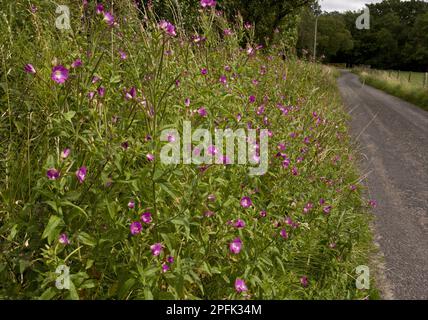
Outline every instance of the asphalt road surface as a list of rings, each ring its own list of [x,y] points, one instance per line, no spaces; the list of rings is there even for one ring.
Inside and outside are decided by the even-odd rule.
[[[382,272],[385,277],[380,285],[380,289],[385,299],[428,299],[428,112],[404,101],[361,83],[356,75],[343,71],[338,83],[345,106],[351,116],[351,133],[357,141],[362,157],[360,168],[362,175],[366,177],[364,182],[368,189],[368,196],[377,201],[377,207],[373,209],[375,239],[384,257],[384,271]]]

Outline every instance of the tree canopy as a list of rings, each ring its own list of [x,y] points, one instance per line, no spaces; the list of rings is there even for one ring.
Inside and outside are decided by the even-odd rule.
[[[357,18],[363,12],[324,13],[320,16],[318,26],[318,57],[325,56],[325,62],[370,65],[375,68],[386,69],[396,69],[420,71],[428,71],[428,3],[415,0],[408,1],[390,0],[385,0],[380,3],[368,5],[370,12],[370,29],[357,30],[355,23]],[[313,55],[314,31],[315,12],[309,9],[303,14],[299,29],[298,52],[301,53],[304,49]]]

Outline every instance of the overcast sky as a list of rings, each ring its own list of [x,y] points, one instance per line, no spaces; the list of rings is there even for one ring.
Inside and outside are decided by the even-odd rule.
[[[345,11],[349,10],[354,11],[362,10],[365,6],[366,3],[374,3],[383,2],[380,0],[320,0],[320,3],[323,11]]]

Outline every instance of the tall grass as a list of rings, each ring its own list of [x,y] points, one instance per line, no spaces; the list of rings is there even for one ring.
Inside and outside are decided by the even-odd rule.
[[[198,22],[199,35],[177,28],[176,35],[165,33],[150,8],[136,8],[131,1],[106,2],[104,10],[113,14],[117,24],[109,26],[91,3],[86,7],[68,0],[73,17],[71,31],[59,31],[54,26],[56,5],[45,1],[32,1],[39,10],[32,12],[27,1],[3,1],[0,26],[1,60],[0,231],[1,241],[0,272],[0,298],[60,299],[361,299],[374,293],[355,288],[356,266],[367,263],[371,246],[366,207],[360,196],[361,189],[347,130],[345,113],[341,105],[332,70],[294,59],[283,61],[280,47],[258,51],[252,40],[252,31],[241,22],[232,25],[212,9],[202,9]],[[161,131],[166,128],[176,129],[182,135],[183,121],[191,121],[193,128],[266,128],[270,129],[269,170],[264,176],[248,176],[248,165],[166,165],[159,161]],[[55,287],[56,267],[68,265],[72,276],[69,291]],[[64,84],[51,81],[52,67],[65,66],[71,72]],[[229,248],[232,241],[239,237],[242,243],[242,251],[233,253]],[[24,64],[34,65],[36,74],[24,73]],[[239,203],[242,197],[250,197],[252,204],[249,208]],[[247,290],[234,286],[237,279],[245,280]],[[245,227],[235,225],[238,219],[245,221]],[[142,213],[151,214],[151,219],[141,219]],[[78,57],[82,66],[71,67]],[[135,228],[137,221],[143,225],[142,231]],[[224,36],[225,28],[233,32]]]
[[[425,73],[416,73],[392,71],[385,71],[361,69],[356,69],[356,71],[360,76],[362,81],[367,84],[412,103],[428,111],[428,83],[425,83]]]

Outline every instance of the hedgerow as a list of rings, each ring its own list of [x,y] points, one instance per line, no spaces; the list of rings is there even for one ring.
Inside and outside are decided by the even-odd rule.
[[[212,5],[202,6],[198,21],[199,35],[176,27],[177,22],[159,21],[149,8],[136,8],[132,1],[122,1],[114,5],[71,4],[72,30],[55,29],[55,5],[46,3],[31,7],[27,1],[13,1],[3,8],[1,24],[1,217],[0,298],[85,299],[354,299],[366,297],[369,293],[355,289],[355,267],[366,262],[370,240],[367,214],[361,201],[359,179],[355,169],[346,123],[332,71],[319,65],[284,56],[280,47],[262,48],[253,42],[253,26],[243,21],[230,25]],[[160,160],[160,150],[167,143],[160,140],[163,129],[175,129],[182,138],[184,121],[190,121],[193,128],[218,129],[269,129],[269,169],[263,176],[250,176],[247,169],[252,166],[225,163],[208,165],[185,164],[165,165]],[[69,267],[71,279],[69,291],[55,287],[60,265]]]

